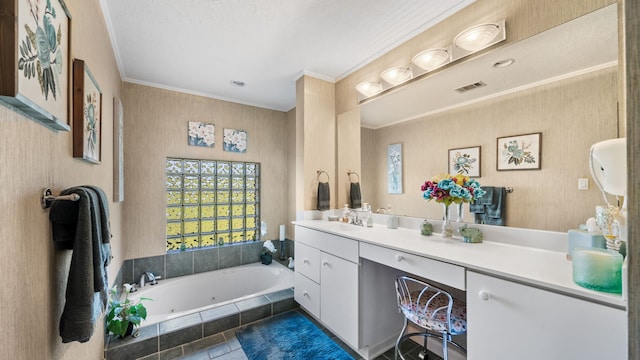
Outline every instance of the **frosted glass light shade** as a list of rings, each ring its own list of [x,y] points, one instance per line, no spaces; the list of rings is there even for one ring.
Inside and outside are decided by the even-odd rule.
[[[378,81],[366,81],[368,82],[363,82],[356,85],[356,89],[361,95],[365,97],[369,97],[377,94],[383,91],[383,87],[381,83]]]
[[[456,36],[453,41],[455,46],[462,49],[473,52],[482,49],[492,43],[492,42],[501,31],[499,24],[482,24],[474,26],[463,31]]]
[[[435,49],[430,49],[419,53],[412,59],[412,63],[416,66],[423,70],[427,71],[431,71],[436,69],[440,67],[449,62],[450,62],[451,56],[450,52],[446,49],[442,48],[437,48]]]
[[[393,67],[382,72],[380,76],[385,81],[393,86],[398,85],[407,81],[412,78],[412,71],[407,67]]]

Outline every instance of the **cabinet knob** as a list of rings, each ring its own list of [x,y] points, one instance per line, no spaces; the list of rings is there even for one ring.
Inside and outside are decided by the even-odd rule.
[[[405,259],[404,258],[402,255],[398,254],[395,257],[396,261],[400,262]]]
[[[303,291],[303,296],[305,297],[309,297],[309,295],[307,291]]]
[[[328,266],[329,264],[327,260],[323,260],[322,262],[323,266]]]
[[[481,300],[486,301],[490,299],[490,294],[487,292],[482,290],[478,292],[478,295]]]
[[[309,261],[307,258],[304,258],[303,261],[303,263],[307,263],[308,265]]]

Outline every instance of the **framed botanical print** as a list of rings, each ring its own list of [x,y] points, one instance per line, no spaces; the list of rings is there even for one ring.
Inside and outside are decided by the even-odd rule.
[[[511,136],[497,138],[497,171],[516,170],[536,170],[541,169],[541,132],[535,133]]]
[[[30,0],[13,0],[11,1],[0,1],[0,43],[2,47],[0,54],[0,102],[20,113],[54,130],[70,131],[68,110],[70,71],[70,14],[63,0],[34,1]]]
[[[102,100],[102,93],[96,81],[85,62],[79,59],[74,59],[73,64],[73,87],[74,91],[73,102],[73,156],[95,164],[99,164],[101,160]]]
[[[448,154],[448,169],[449,174],[454,175],[459,174],[471,177],[481,177],[481,149],[480,145],[475,147],[449,149]]]
[[[400,143],[388,145],[387,160],[388,167],[387,171],[388,177],[388,194],[400,194],[403,192],[402,175],[402,144]]]

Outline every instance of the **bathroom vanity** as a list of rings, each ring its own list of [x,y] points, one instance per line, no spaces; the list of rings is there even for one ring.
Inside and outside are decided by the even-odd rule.
[[[371,359],[393,346],[402,326],[402,319],[397,310],[393,280],[399,274],[410,274],[445,285],[466,297],[468,326],[467,341],[467,360],[532,359],[627,359],[627,333],[626,304],[621,295],[596,292],[573,284],[571,263],[564,252],[488,239],[479,244],[464,243],[459,239],[445,239],[437,235],[423,237],[418,229],[406,228],[391,229],[377,224],[370,228],[319,220],[296,221],[296,247],[295,300],[334,333],[367,359]]]

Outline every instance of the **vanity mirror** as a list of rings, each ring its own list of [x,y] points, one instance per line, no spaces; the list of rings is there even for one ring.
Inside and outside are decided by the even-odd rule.
[[[617,5],[613,4],[523,40],[485,53],[461,64],[456,64],[410,82],[385,94],[362,102],[360,108],[362,131],[362,175],[363,196],[376,207],[384,207],[390,203],[395,213],[417,217],[442,218],[442,210],[439,204],[424,202],[419,186],[434,175],[448,172],[448,149],[480,146],[482,159],[481,177],[476,179],[483,185],[511,187],[514,191],[507,196],[507,226],[558,231],[563,232],[576,227],[594,214],[596,205],[602,203],[599,193],[593,185],[587,190],[578,190],[578,179],[590,178],[588,164],[589,147],[600,140],[624,136],[624,124],[619,123],[617,111],[618,86],[618,42]],[[496,170],[498,154],[496,140],[501,137],[539,132],[543,134],[541,169],[500,172]],[[403,147],[404,190],[403,194],[387,194],[386,144],[401,143]],[[473,222],[467,207],[466,222]]]

